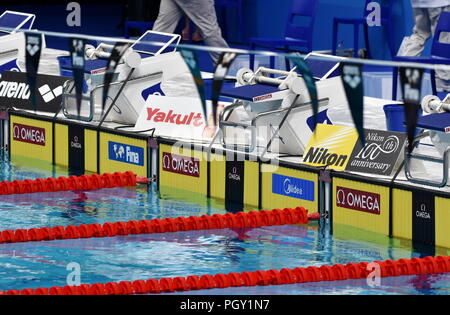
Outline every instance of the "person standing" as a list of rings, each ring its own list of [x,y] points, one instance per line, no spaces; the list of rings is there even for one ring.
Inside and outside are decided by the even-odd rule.
[[[225,48],[229,47],[227,43],[222,36],[222,33],[217,21],[216,11],[214,5],[214,0],[161,0],[161,3],[158,17],[155,23],[153,30],[158,32],[173,33],[184,13],[197,27],[201,34],[207,46]],[[209,52],[215,64],[218,61],[220,54],[219,52]]]
[[[432,36],[434,36],[435,31],[441,12],[446,11],[450,11],[450,0],[411,0],[415,24],[412,35],[404,39],[398,52],[397,56],[417,56],[421,55],[425,47],[426,41]],[[445,90],[450,91],[450,72],[446,71],[436,71],[436,85],[439,91]],[[439,41],[450,43],[450,38],[449,34],[441,34]]]

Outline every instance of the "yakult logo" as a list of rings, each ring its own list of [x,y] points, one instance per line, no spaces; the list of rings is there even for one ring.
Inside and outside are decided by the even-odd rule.
[[[200,113],[191,112],[190,114],[178,114],[171,110],[166,113],[162,111],[158,108],[153,109],[151,108],[147,108],[148,117],[147,118],[148,121],[152,121],[156,123],[165,123],[177,125],[184,125],[198,127],[204,125],[203,117],[204,116]]]
[[[336,198],[336,205],[339,207],[370,213],[378,215],[380,214],[380,210],[381,198],[379,194],[372,193],[341,187],[337,187]]]
[[[13,123],[13,140],[33,144],[42,146],[46,146],[45,135],[45,129],[36,127]]]
[[[168,153],[163,153],[163,170],[168,172],[180,174],[193,177],[200,178],[200,165],[199,160],[190,157],[175,155]]]

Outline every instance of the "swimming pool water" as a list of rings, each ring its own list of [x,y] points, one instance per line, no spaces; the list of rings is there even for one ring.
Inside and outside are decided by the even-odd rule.
[[[308,225],[301,225],[243,229],[233,229],[115,237],[12,244],[0,244],[0,290],[61,286],[66,285],[70,271],[68,265],[75,262],[81,269],[81,283],[145,280],[155,278],[237,272],[341,264],[355,262],[418,257],[422,254],[412,249],[410,242],[394,240],[379,236],[366,237],[367,233],[337,233],[333,237],[327,228],[321,228],[315,223]],[[83,192],[68,192],[10,196],[0,196],[0,230],[86,224],[222,213],[226,213],[220,202],[191,197],[173,190],[163,193],[157,191],[156,186],[146,187],[141,186],[136,188],[120,188]],[[189,294],[369,294],[450,294],[450,275],[428,275],[382,279],[381,287],[370,288],[365,280],[354,280],[280,286],[223,289],[189,292]],[[55,177],[68,174],[66,170],[53,168],[32,169],[11,163],[4,159],[0,168],[0,180]]]

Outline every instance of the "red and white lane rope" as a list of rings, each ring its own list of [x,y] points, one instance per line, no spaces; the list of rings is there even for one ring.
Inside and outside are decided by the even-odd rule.
[[[251,211],[246,213],[242,212],[236,214],[228,213],[223,215],[217,214],[210,216],[206,215],[199,217],[184,217],[160,219],[111,223],[83,225],[77,226],[72,225],[65,227],[60,226],[28,229],[6,230],[0,232],[0,243],[16,243],[73,239],[114,237],[116,236],[146,234],[220,229],[231,228],[244,228],[285,225],[294,224],[306,224],[309,222],[307,210],[299,207],[295,209]]]
[[[340,265],[287,269],[223,274],[169,278],[118,282],[87,284],[76,286],[71,286],[17,290],[11,290],[4,292],[0,292],[0,295],[118,295],[151,294],[178,292],[183,292],[195,290],[220,289],[234,287],[246,287],[259,286],[282,285],[301,283],[355,279],[366,279],[372,271],[367,262],[353,263],[345,265]],[[397,261],[388,260],[383,262],[377,261],[381,272],[381,277],[393,277],[425,274],[446,273],[450,272],[450,257],[433,257],[406,259],[401,259]]]

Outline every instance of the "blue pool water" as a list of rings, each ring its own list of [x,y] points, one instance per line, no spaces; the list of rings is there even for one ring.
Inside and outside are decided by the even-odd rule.
[[[317,224],[245,229],[232,229],[105,238],[10,244],[0,244],[0,290],[64,286],[71,271],[66,268],[73,262],[81,267],[81,283],[142,280],[156,278],[276,269],[315,266],[330,264],[418,257],[422,254],[412,250],[409,242],[393,240],[378,236],[368,237],[353,233],[341,233],[331,236],[327,229],[320,229]],[[160,193],[153,187],[103,189],[98,191],[49,193],[17,196],[0,196],[0,230],[74,225],[221,213],[225,212],[220,202],[205,200],[200,197],[190,199],[178,192]],[[320,283],[250,288],[236,288],[189,292],[189,294],[398,294],[450,294],[450,274],[382,279],[381,286],[373,288],[369,287],[365,280],[339,281]],[[3,160],[0,170],[0,180],[8,180],[67,175],[67,170],[51,168],[32,169]]]

